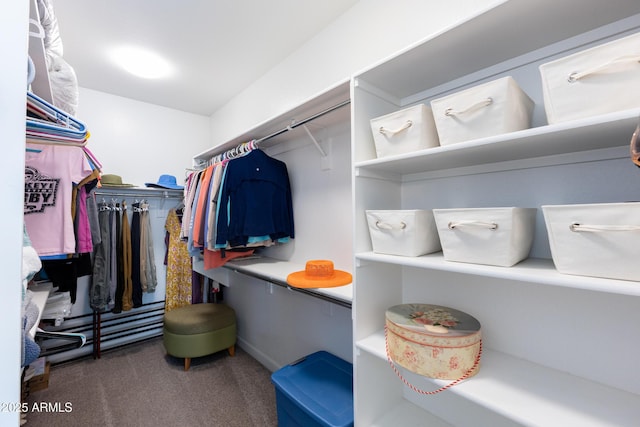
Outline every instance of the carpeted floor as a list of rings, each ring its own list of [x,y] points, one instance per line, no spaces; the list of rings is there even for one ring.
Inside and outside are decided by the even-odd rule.
[[[277,426],[275,391],[270,379],[271,373],[262,365],[238,347],[234,357],[230,357],[226,351],[192,360],[191,368],[186,373],[183,369],[183,360],[166,355],[161,336],[148,341],[103,353],[100,360],[85,359],[50,368],[49,388],[31,393],[28,399],[29,408],[44,407],[44,412],[28,412],[26,426],[68,427],[100,425],[107,427],[179,426],[183,427],[216,426],[226,427]]]

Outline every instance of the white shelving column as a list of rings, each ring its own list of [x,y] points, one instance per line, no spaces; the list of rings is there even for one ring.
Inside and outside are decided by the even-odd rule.
[[[640,31],[640,3],[626,0],[607,2],[570,0],[566,2],[511,0],[429,38],[354,76],[352,80],[352,131],[354,190],[354,350],[356,426],[428,425],[495,426],[531,425],[632,426],[640,420],[640,370],[634,369],[640,348],[636,327],[640,322],[640,283],[559,274],[555,269],[540,205],[617,202],[640,199],[640,174],[628,157],[628,143],[640,115],[640,108],[570,122],[546,125],[538,65],[579,50]],[[495,267],[444,261],[442,252],[414,258],[373,254],[365,217],[367,209],[420,209],[513,206],[538,207],[535,238],[530,258],[512,267]],[[373,118],[507,75],[513,76],[536,104],[531,129],[383,158],[376,158],[369,121]],[[479,374],[437,395],[421,395],[402,384],[388,364],[383,330],[386,308],[401,303],[427,303],[449,306],[471,314],[482,323],[484,349]],[[429,391],[447,384],[402,370],[402,374],[415,386]]]

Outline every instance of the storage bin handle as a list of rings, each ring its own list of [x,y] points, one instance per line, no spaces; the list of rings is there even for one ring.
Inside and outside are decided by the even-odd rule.
[[[392,136],[409,128],[413,125],[413,121],[411,120],[407,120],[405,124],[399,128],[395,130],[385,129],[382,125],[379,129],[379,132],[384,135],[390,134]]]
[[[427,395],[433,395],[442,392],[455,385],[456,385],[469,377],[479,365],[482,353],[482,340],[479,341],[479,346],[478,353],[473,364],[462,376],[448,384],[443,386],[436,390],[428,391],[419,388],[410,383],[400,372],[391,358],[390,355],[387,337],[388,329],[385,324],[385,348],[388,362],[396,374],[402,381],[406,385],[414,391],[420,394]]]
[[[386,222],[376,221],[375,226],[380,229],[391,230],[397,229],[398,230],[405,229],[407,225],[407,224],[401,220],[399,225],[397,225],[391,224]]]
[[[606,63],[591,68],[581,72],[575,72],[571,73],[568,77],[568,82],[573,83],[583,78],[601,71],[614,65],[619,64],[632,63],[636,62],[640,62],[640,55],[628,55],[626,56],[618,57]]]
[[[572,232],[578,232],[582,231],[591,232],[616,231],[640,231],[640,226],[636,225],[588,225],[577,223],[572,223],[569,227]]]
[[[493,98],[489,97],[485,99],[470,106],[465,109],[456,112],[453,108],[448,108],[444,111],[445,116],[453,116],[465,114],[479,109],[491,105],[493,102]]]
[[[498,228],[498,224],[494,222],[488,222],[473,220],[462,220],[460,221],[452,221],[448,223],[448,229],[454,229],[460,227],[469,227],[484,228],[492,230],[496,230]]]

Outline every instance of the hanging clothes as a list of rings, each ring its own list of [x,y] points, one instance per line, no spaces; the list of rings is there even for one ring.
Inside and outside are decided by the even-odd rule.
[[[94,246],[93,257],[93,273],[92,280],[89,292],[89,304],[94,311],[100,311],[105,309],[109,302],[109,281],[111,257],[111,253],[110,220],[109,221],[110,209],[106,204],[102,204],[99,208],[100,242]]]
[[[199,304],[203,302],[204,289],[205,283],[204,276],[196,271],[194,270],[192,273],[192,295],[191,304]]]
[[[112,312],[114,313],[118,313],[122,312],[122,301],[124,290],[124,265],[122,256],[123,252],[121,206],[118,202],[116,205],[116,213],[115,211],[116,220],[116,285],[114,297],[114,302]]]
[[[187,251],[192,256],[202,256],[206,269],[220,267],[231,259],[253,255],[253,248],[270,246],[274,244],[287,242],[294,237],[293,207],[288,172],[285,163],[270,157],[258,148],[255,141],[243,144],[212,159],[205,169],[188,174],[184,191],[184,213],[180,231],[181,238],[187,242]]]
[[[192,300],[192,260],[187,248],[187,243],[181,237],[181,222],[176,211],[173,209],[168,212],[165,224],[166,236],[165,240],[166,248],[166,283],[165,306],[165,312],[187,305],[191,304]]]
[[[77,189],[76,204],[76,214],[74,218],[74,231],[76,242],[76,253],[89,253],[93,251],[93,246],[87,209],[87,199],[88,195],[85,186],[81,186]]]
[[[189,252],[192,256],[196,256],[200,253],[200,249],[195,247],[195,236],[194,238],[196,223],[196,218],[200,213],[197,208],[198,203],[200,194],[202,190],[202,182],[206,171],[202,171],[199,175],[194,194],[193,203],[192,208],[190,213],[187,240],[187,248]]]
[[[195,205],[195,209],[194,222],[192,227],[193,245],[196,248],[202,248],[205,244],[205,235],[204,231],[206,219],[206,209],[209,203],[210,187],[211,179],[213,175],[214,167],[213,165],[206,168],[202,177],[197,201],[194,201]]]
[[[215,167],[214,174],[211,181],[210,196],[207,212],[206,250],[213,251],[215,250],[216,228],[216,216],[219,196],[220,186],[222,179],[222,175],[225,164],[220,163]]]
[[[42,270],[40,274],[44,274],[52,283],[58,292],[69,292],[70,298],[72,304],[76,302],[77,292],[77,284],[78,278],[84,276],[93,274],[91,265],[90,254],[82,254],[74,257],[59,259],[42,259]]]
[[[216,227],[216,248],[246,246],[251,238],[269,238],[275,241],[281,239],[294,238],[294,225],[292,196],[287,168],[284,162],[270,157],[261,150],[257,149],[245,155],[229,162],[224,171],[218,203],[218,209]]]
[[[190,174],[187,180],[185,188],[186,195],[185,198],[185,205],[182,218],[181,233],[180,235],[182,239],[188,240],[192,225],[192,216],[194,200],[196,196],[196,194],[203,171],[197,171]]]
[[[154,244],[152,236],[150,219],[149,214],[149,207],[148,203],[143,203],[141,206],[142,210],[140,219],[141,225],[140,229],[141,237],[140,235],[141,269],[140,273],[142,290],[148,293],[155,292],[157,285],[157,281],[155,263]]]
[[[87,191],[86,203],[86,207],[87,217],[89,225],[91,237],[92,247],[92,252],[94,247],[101,243],[100,227],[99,222],[99,214],[98,205],[95,198],[96,185],[86,186],[85,187]]]
[[[39,152],[26,151],[25,156],[25,188],[24,207],[25,223],[33,245],[40,257],[44,256],[66,254],[72,254],[76,252],[76,241],[72,214],[73,198],[73,187],[93,172],[81,147],[57,145],[37,145],[27,144],[27,148],[37,149]]]
[[[109,283],[109,299],[108,308],[112,310],[115,305],[115,297],[117,286],[117,282],[118,278],[117,273],[117,258],[118,254],[117,249],[117,227],[118,209],[115,203],[115,201],[111,206],[109,218],[110,244]]]
[[[122,268],[123,272],[122,311],[128,311],[133,308],[132,295],[132,281],[131,277],[132,271],[132,257],[131,234],[127,211],[127,204],[123,199],[122,204],[122,260],[123,264]]]
[[[131,275],[132,281],[132,303],[134,308],[142,306],[142,296],[141,271],[141,255],[140,240],[141,218],[141,210],[140,203],[136,203],[132,204],[133,210],[131,227],[132,269]]]

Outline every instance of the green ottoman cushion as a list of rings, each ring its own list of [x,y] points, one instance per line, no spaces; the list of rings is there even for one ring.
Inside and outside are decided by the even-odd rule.
[[[189,369],[191,358],[213,354],[226,348],[233,357],[236,340],[236,322],[235,311],[227,305],[221,304],[206,303],[190,305],[172,310],[164,314],[163,341],[168,354],[172,356],[185,358],[185,370]]]
[[[227,327],[235,324],[235,313],[233,309],[224,304],[205,303],[186,306],[171,310],[164,315],[164,325],[165,329],[175,334],[184,335],[190,335],[213,331]]]

